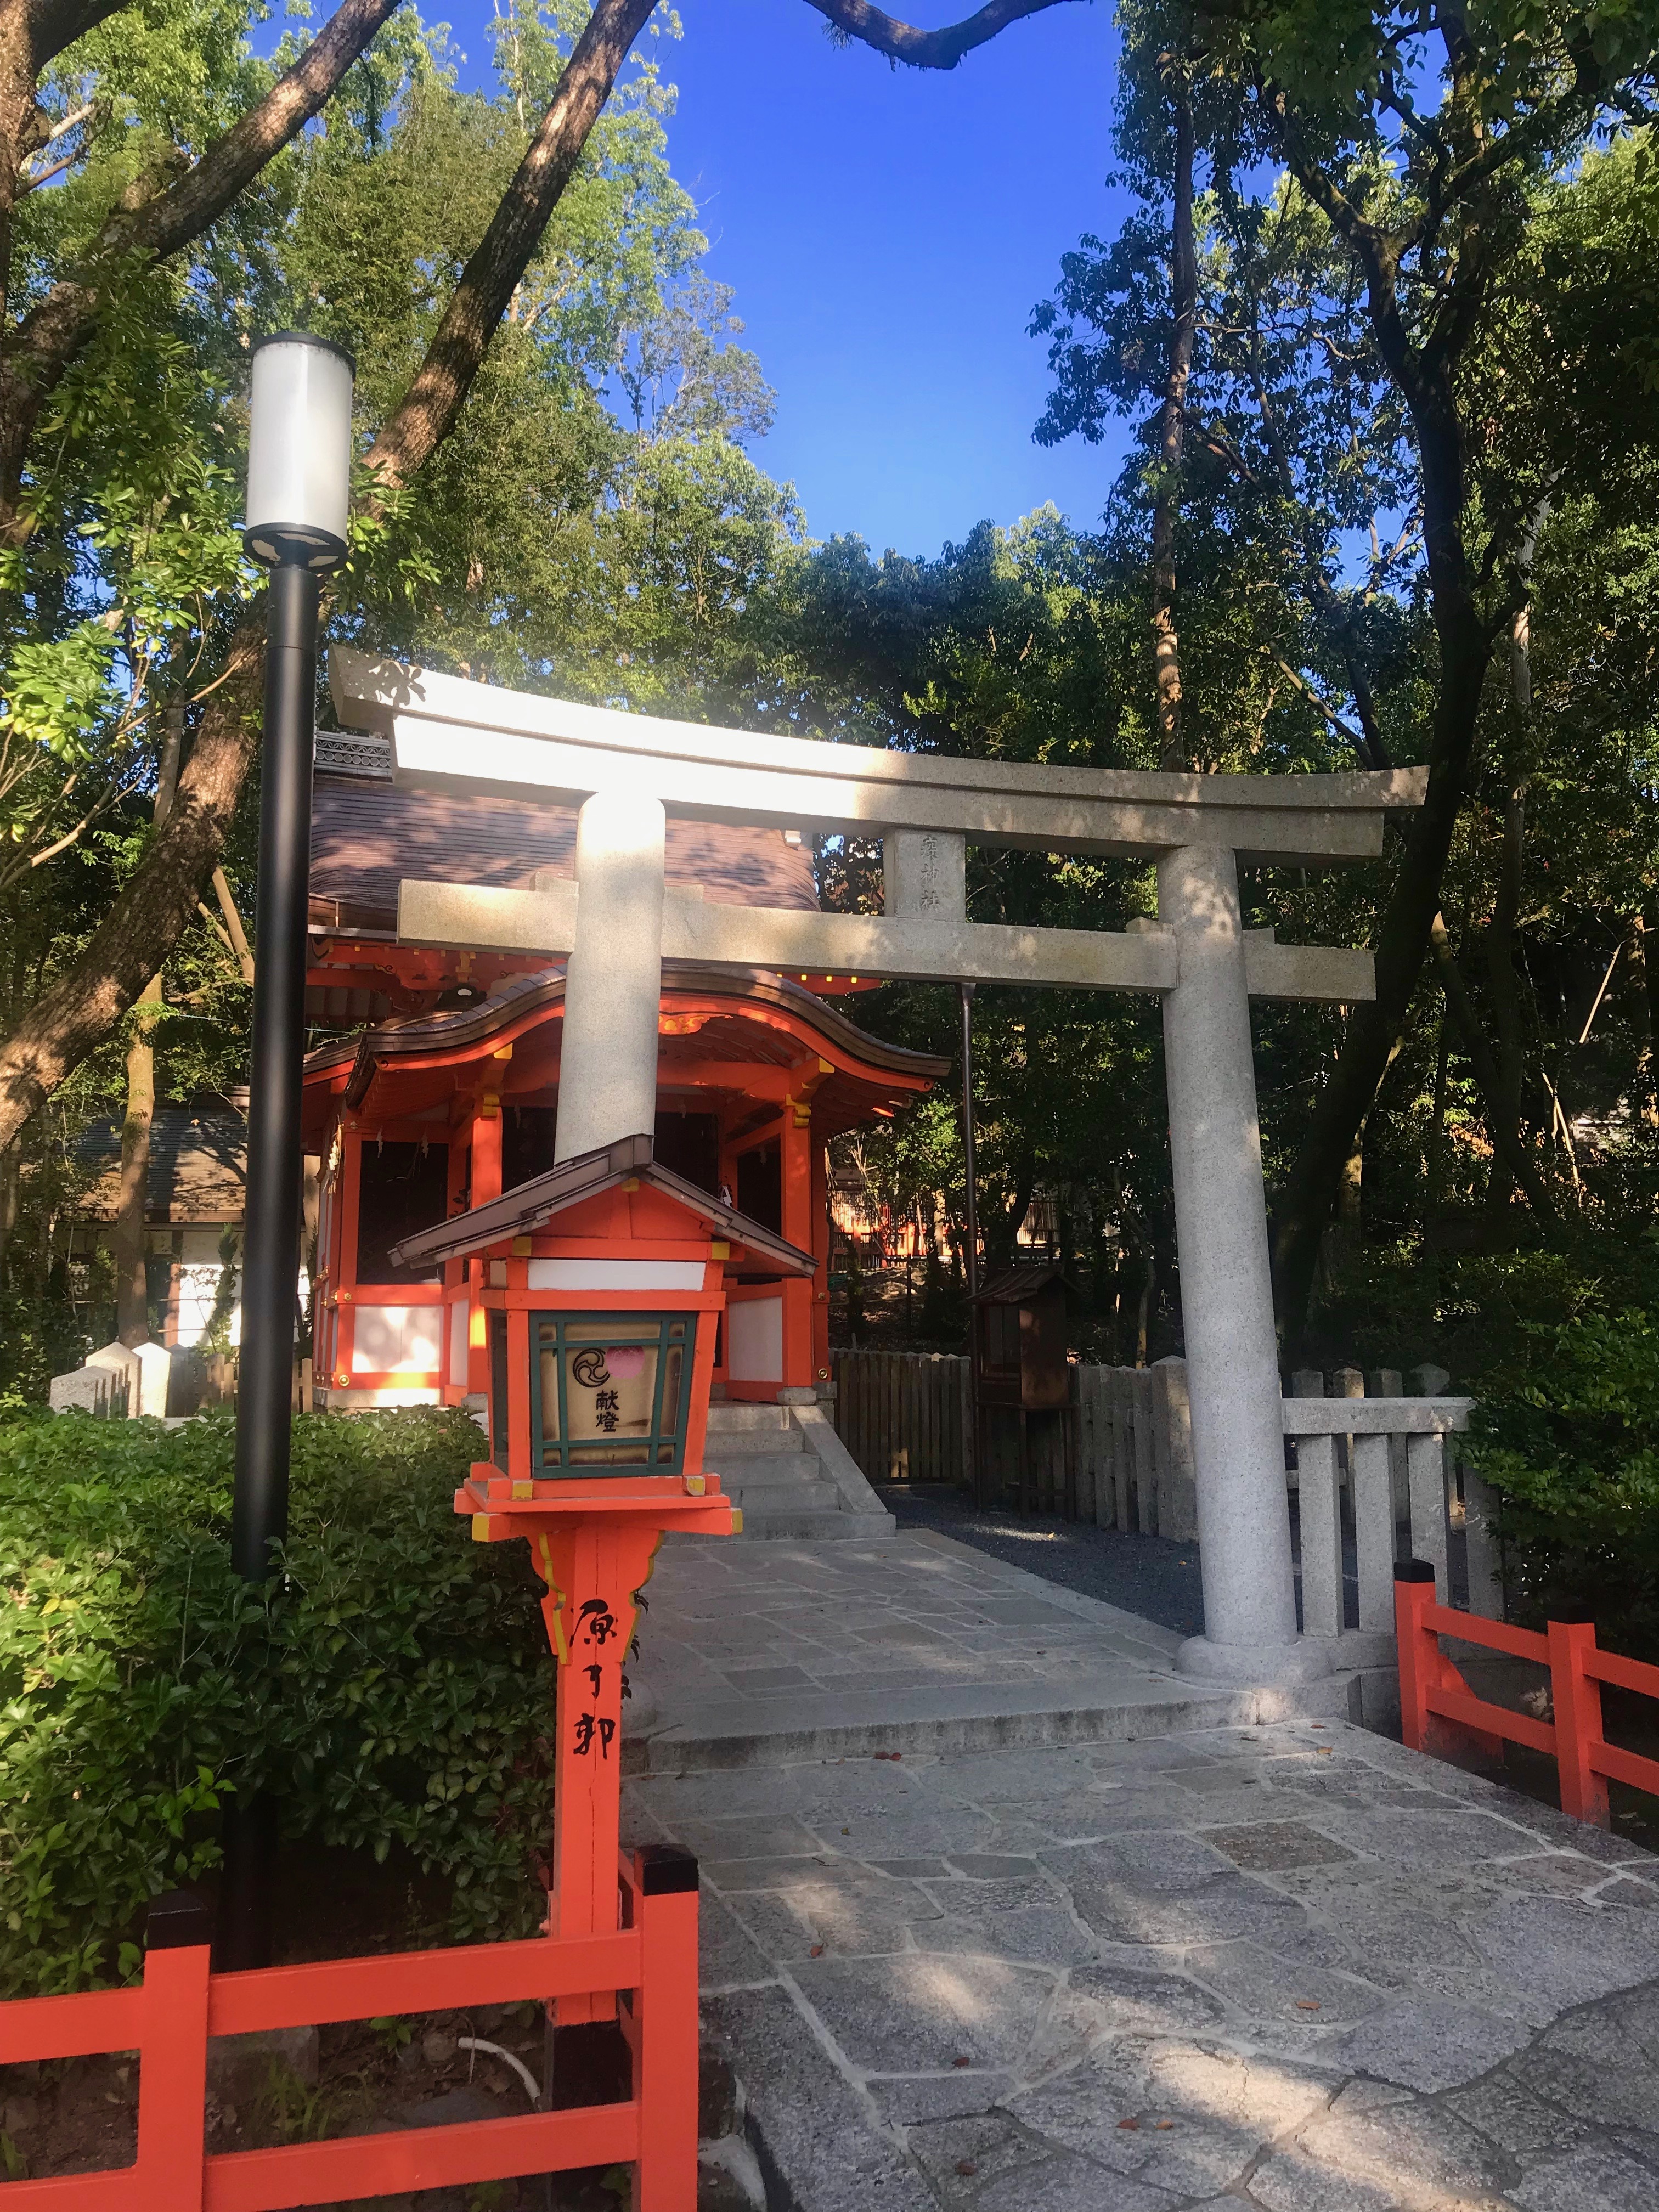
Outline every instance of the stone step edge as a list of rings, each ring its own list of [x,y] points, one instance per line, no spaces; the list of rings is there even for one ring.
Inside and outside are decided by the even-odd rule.
[[[1061,1747],[1231,1727],[1255,1727],[1288,1718],[1353,1718],[1358,1677],[1331,1675],[1285,1689],[1172,1684],[1170,1702],[1068,1706],[1057,1704],[1014,1712],[892,1717],[841,1723],[789,1724],[729,1731],[704,1737],[682,1736],[672,1723],[646,1738],[624,1741],[623,1771],[626,1777],[666,1776],[753,1765],[781,1765],[901,1752],[943,1755],[977,1750]]]
[[[872,1516],[852,1515],[838,1508],[778,1508],[744,1507],[744,1526],[738,1540],[810,1541],[878,1540],[895,1533],[890,1526],[884,1526]]]

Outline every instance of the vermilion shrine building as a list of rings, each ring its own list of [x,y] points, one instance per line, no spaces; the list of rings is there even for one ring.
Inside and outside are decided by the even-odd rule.
[[[319,738],[314,789],[307,1016],[314,1024],[352,1024],[356,1032],[313,1050],[306,1066],[306,1148],[322,1160],[313,1333],[318,1404],[339,1408],[459,1401],[489,1391],[488,1260],[479,1254],[401,1269],[388,1256],[399,1241],[523,1185],[553,1166],[565,988],[563,964],[546,957],[427,950],[398,944],[398,883],[404,877],[526,890],[574,872],[574,810],[395,789],[385,739]],[[726,1310],[716,1316],[712,1380],[728,1399],[768,1401],[827,1381],[829,1230],[824,1150],[830,1137],[884,1114],[948,1072],[948,1062],[881,1042],[856,1026],[837,1003],[860,985],[851,977],[720,970],[665,963],[659,1019],[656,1161],[815,1260],[811,1279],[784,1273],[766,1252],[711,1232]],[[667,883],[716,903],[817,910],[809,854],[790,832],[676,820],[668,830]],[[617,1266],[678,1266],[635,1257]]]

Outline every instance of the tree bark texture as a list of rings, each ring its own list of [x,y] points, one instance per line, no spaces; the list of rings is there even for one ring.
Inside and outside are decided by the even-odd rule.
[[[1158,428],[1158,477],[1153,517],[1151,559],[1152,584],[1151,620],[1160,767],[1169,771],[1191,766],[1182,739],[1182,686],[1175,605],[1176,586],[1176,539],[1181,505],[1180,483],[1186,399],[1194,342],[1198,283],[1193,213],[1194,127],[1187,86],[1171,57],[1170,82],[1175,124],[1172,238],[1171,244],[1172,325],[1167,373]]]
[[[162,1006],[162,976],[159,969],[149,980],[137,1001],[127,1059],[127,1099],[122,1129],[117,1204],[111,1243],[117,1287],[117,1334],[120,1342],[132,1346],[149,1340],[147,1263],[147,1196],[155,1095],[154,1025]],[[164,734],[153,817],[158,830],[166,823],[177,788],[181,759],[184,716],[180,710],[168,709],[163,718]]]

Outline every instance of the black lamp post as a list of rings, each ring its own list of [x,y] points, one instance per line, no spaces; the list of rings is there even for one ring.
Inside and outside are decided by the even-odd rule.
[[[308,334],[285,332],[260,340],[253,351],[245,549],[270,570],[245,1242],[231,1547],[233,1565],[248,1582],[261,1583],[271,1573],[270,1546],[287,1535],[292,1371],[301,1204],[302,1152],[301,1127],[310,825],[319,578],[345,560],[351,455],[352,361],[339,347]],[[227,1823],[221,1913],[222,1963],[239,1966],[264,1964],[269,1950],[268,1873],[276,1823],[270,1805],[237,1803]]]
[[[975,1301],[979,1286],[979,1243],[976,1198],[976,1155],[973,1094],[973,1048],[972,1009],[975,987],[971,981],[960,984],[962,1035],[962,1093],[966,1184],[966,1284],[969,1299],[969,1411],[968,1444],[972,1492],[975,1504],[981,1502],[981,1481],[979,1446],[979,1318]]]

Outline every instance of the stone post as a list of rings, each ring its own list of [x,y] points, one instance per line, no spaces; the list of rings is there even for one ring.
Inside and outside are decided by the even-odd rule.
[[[1191,846],[1165,853],[1158,865],[1159,919],[1179,941],[1180,983],[1164,998],[1168,1102],[1206,1633],[1182,1645],[1176,1663],[1183,1674],[1271,1685],[1328,1671],[1328,1654],[1297,1635],[1279,1382],[1243,943],[1234,854],[1224,847]]]
[[[578,818],[576,869],[579,890],[575,944],[568,965],[555,1152],[556,1164],[630,1134],[653,1133],[655,1121],[665,828],[664,807],[653,798],[617,791],[597,793],[584,803]]]

